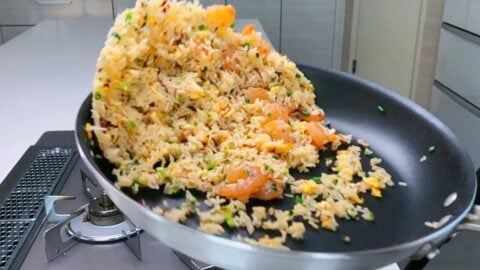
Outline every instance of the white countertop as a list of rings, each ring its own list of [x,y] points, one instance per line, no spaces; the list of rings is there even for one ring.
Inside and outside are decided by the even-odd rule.
[[[50,130],[73,130],[77,112],[83,100],[90,92],[97,58],[109,30],[113,23],[113,20],[79,20],[75,21],[45,21],[1,46],[0,47],[0,148],[2,152],[0,156],[0,183],[29,146],[34,144],[43,133]],[[255,23],[258,31],[265,32],[257,20],[237,20],[235,27],[241,29],[246,23]]]
[[[91,20],[87,21],[44,21],[26,32],[6,43],[0,47],[0,117],[0,148],[3,152],[0,156],[0,177],[2,181],[28,147],[34,144],[43,133],[50,130],[73,130],[77,111],[82,101],[91,90],[92,80],[95,69],[96,59],[105,39],[107,33],[112,24],[112,20],[104,20],[100,21]]]

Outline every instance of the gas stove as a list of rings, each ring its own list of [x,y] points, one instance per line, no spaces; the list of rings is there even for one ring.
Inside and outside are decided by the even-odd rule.
[[[90,177],[75,148],[73,132],[46,132],[35,145],[30,147],[0,186],[0,201],[4,202],[0,210],[0,269],[23,269],[27,270],[58,269],[171,269],[216,269],[214,267],[192,259],[169,248],[142,231],[127,219],[99,188],[94,179]]]
[[[0,186],[0,262],[0,269],[50,270],[63,269],[165,269],[219,269],[212,266],[190,258],[167,247],[139,228],[120,212],[89,174],[85,166],[79,158],[75,145],[73,131],[46,132],[34,146],[30,146]],[[445,250],[452,250],[456,257],[448,256],[439,256],[440,260],[436,259],[426,267],[432,269],[446,269],[455,264],[456,259],[463,259],[468,265],[469,257],[461,258],[455,251],[462,242],[456,240],[452,246],[446,245]],[[480,246],[473,239],[478,236],[467,236],[467,246]],[[398,269],[396,264],[381,269],[386,270]]]

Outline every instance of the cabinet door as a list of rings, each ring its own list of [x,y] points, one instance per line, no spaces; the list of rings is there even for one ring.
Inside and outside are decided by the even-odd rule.
[[[123,12],[126,8],[131,8],[135,6],[135,0],[113,0],[113,7],[114,17],[116,17],[119,13]]]
[[[258,19],[263,27],[268,37],[272,44],[275,49],[279,50],[280,38],[280,23],[281,5],[281,1],[277,0],[227,0],[226,3],[231,4],[235,7],[236,11],[236,18],[249,19]]]
[[[465,28],[466,24],[466,18],[469,4],[470,0],[445,0],[444,12],[444,16],[443,20],[449,23],[462,28]],[[473,1],[477,1],[479,0],[475,0]]]
[[[0,0],[0,17],[3,25],[33,25],[43,20],[54,19],[69,19],[106,18],[112,18],[112,5],[111,0]]]
[[[226,0],[200,0],[201,5],[204,7],[210,6],[211,5],[220,4],[224,5],[226,2]]]
[[[31,28],[30,26],[2,26],[2,30],[1,28],[3,34],[4,42],[6,42],[21,34]]]
[[[479,75],[480,65],[480,38],[476,38],[472,40],[465,39],[465,35],[462,31],[454,29],[448,30],[442,29],[440,38],[437,62],[436,75],[436,79],[476,106],[480,108],[480,79]]]
[[[468,151],[473,161],[476,169],[480,166],[480,147],[478,134],[480,134],[480,112],[474,108],[468,109],[464,106],[469,104],[462,104],[447,94],[449,90],[441,90],[440,86],[433,88],[430,111],[441,120],[444,124],[448,126],[459,139]]]
[[[470,0],[466,21],[466,29],[478,35],[480,35],[480,0]]]
[[[284,0],[282,14],[282,36],[281,46],[282,52],[288,56],[297,63],[316,65],[321,65],[332,66],[336,5],[335,0]]]

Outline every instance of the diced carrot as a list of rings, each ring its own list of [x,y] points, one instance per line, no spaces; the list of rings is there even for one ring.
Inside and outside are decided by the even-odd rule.
[[[310,122],[320,122],[324,120],[325,116],[323,112],[319,111],[317,112],[313,112],[307,116],[303,114],[301,114],[301,116],[302,120]]]
[[[223,29],[227,27],[229,27],[234,23],[235,19],[235,8],[231,5],[213,5],[209,7],[208,7],[206,11],[206,20],[207,24],[211,26],[218,27],[219,29]]]
[[[279,199],[283,198],[283,187],[277,181],[273,180],[269,180],[265,185],[260,188],[260,190],[252,194],[252,198],[256,198],[265,201],[267,201],[275,199]]]
[[[307,131],[309,134],[312,140],[312,144],[318,148],[324,147],[323,146],[327,143],[328,143],[330,138],[329,138],[328,134],[326,134],[324,130],[319,123],[315,122],[308,122],[307,125]]]
[[[243,28],[242,33],[244,35],[248,35],[252,34],[255,29],[255,25],[253,24],[249,24],[247,25]]]
[[[261,41],[261,42],[258,46],[258,50],[260,54],[264,55],[269,53],[271,49],[271,45],[265,41]]]
[[[223,197],[240,199],[244,200],[249,198],[252,194],[260,190],[265,184],[268,180],[268,176],[261,173],[260,167],[252,167],[248,168],[245,167],[245,172],[249,177],[238,179],[236,183],[227,184],[221,187],[219,191],[219,195]]]
[[[280,104],[276,103],[266,104],[265,109],[267,116],[266,121],[268,122],[273,120],[277,120],[277,119],[286,121],[286,123],[289,119],[289,109],[286,107]]]
[[[245,94],[249,99],[252,103],[253,102],[257,99],[263,100],[267,100],[268,98],[268,91],[262,88],[254,87],[249,87],[249,88],[245,90]]]
[[[264,132],[271,136],[273,140],[284,140],[284,142],[293,142],[293,138],[290,135],[289,126],[285,121],[281,120],[274,120],[265,124],[263,127]]]

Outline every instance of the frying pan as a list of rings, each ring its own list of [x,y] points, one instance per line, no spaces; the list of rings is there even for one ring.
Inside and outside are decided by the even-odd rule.
[[[183,201],[183,196],[166,196],[160,191],[142,190],[135,195],[114,186],[114,178],[111,173],[112,164],[96,156],[101,153],[97,146],[88,140],[83,128],[86,123],[91,121],[91,96],[87,97],[81,106],[76,123],[76,140],[79,151],[89,170],[119,209],[137,225],[170,247],[196,259],[227,269],[317,269],[321,267],[332,269],[371,269],[387,265],[413,256],[422,257],[431,252],[454,232],[472,208],[477,185],[473,164],[466,151],[449,129],[431,114],[411,101],[377,84],[335,70],[305,66],[299,67],[315,86],[317,104],[324,109],[331,126],[339,131],[367,141],[375,155],[383,159],[383,167],[390,172],[395,182],[404,181],[408,186],[397,185],[386,189],[381,200],[365,195],[365,203],[375,214],[375,222],[341,220],[338,231],[315,230],[308,228],[303,241],[287,240],[290,251],[258,247],[232,240],[231,237],[239,233],[245,235],[244,230],[228,231],[222,236],[208,235],[197,230],[198,220],[192,218],[185,224],[178,224],[154,213],[151,208],[161,205],[163,199],[168,200],[171,207]],[[287,198],[281,201],[262,203],[277,208],[290,209],[294,202]],[[448,215],[452,216],[442,227],[435,229],[425,226],[425,221],[438,221]],[[320,174],[325,168],[319,166],[306,174],[292,174],[297,177],[309,177]],[[453,193],[457,193],[457,199],[448,207],[444,206],[445,199]],[[341,240],[346,235],[352,240],[348,243]],[[436,146],[435,152],[428,151],[430,146]],[[428,159],[421,163],[420,158],[425,155]],[[260,236],[263,232],[256,232],[255,236]],[[476,227],[471,224],[462,227]]]

